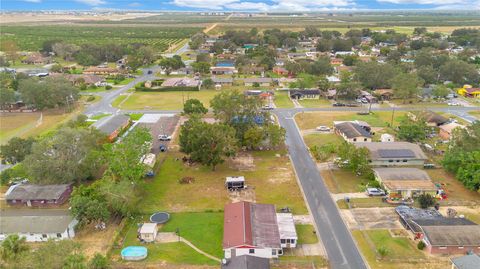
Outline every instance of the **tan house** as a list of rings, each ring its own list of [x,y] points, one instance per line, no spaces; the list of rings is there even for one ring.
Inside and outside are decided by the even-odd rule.
[[[465,126],[457,123],[452,122],[450,123],[449,123],[439,126],[439,135],[442,139],[446,140],[450,140],[451,136],[455,129],[459,128],[462,129],[466,128]]]
[[[405,198],[415,197],[424,193],[428,193],[432,195],[436,195],[436,188],[429,176],[425,171],[417,168],[377,168],[373,169],[376,180],[391,194],[398,194]]]

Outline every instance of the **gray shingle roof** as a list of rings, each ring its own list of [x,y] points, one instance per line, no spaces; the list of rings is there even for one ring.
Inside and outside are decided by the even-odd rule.
[[[455,225],[453,226],[422,226],[425,236],[428,240],[432,246],[480,246],[480,225],[463,225],[459,226]]]
[[[371,138],[371,134],[359,125],[355,123],[349,122],[343,122],[335,125],[335,128],[340,132],[344,134],[347,138],[364,137]]]
[[[480,268],[480,256],[475,254],[471,255],[467,255],[459,257],[454,258],[450,259],[457,269],[476,269]]]
[[[67,190],[70,185],[69,184],[49,185],[38,185],[28,184],[24,185],[22,184],[11,187],[7,192],[6,197],[7,200],[55,200],[60,198],[63,193]]]
[[[68,210],[46,209],[25,209],[19,210],[4,210],[0,211],[0,233],[8,234],[13,233],[61,233],[65,231],[70,223],[73,221],[73,217],[70,215]]]
[[[404,159],[419,159],[425,160],[428,158],[419,146],[415,144],[407,142],[390,142],[386,143],[382,142],[360,142],[354,144],[357,148],[363,147],[367,148],[370,152],[371,159],[375,160],[378,159],[390,159],[388,157],[384,157],[379,154],[381,150],[408,150],[414,153],[413,157],[404,157]],[[396,157],[389,157],[394,158]]]
[[[112,134],[115,131],[121,127],[129,121],[130,119],[128,116],[124,115],[116,115],[114,116],[108,117],[100,120],[94,123],[92,126],[96,127],[99,131],[108,135]]]
[[[247,255],[242,255],[244,256],[231,257],[233,258],[229,260],[227,264],[223,265],[222,264],[222,269],[269,269],[270,267],[269,260],[270,259],[253,256]]]

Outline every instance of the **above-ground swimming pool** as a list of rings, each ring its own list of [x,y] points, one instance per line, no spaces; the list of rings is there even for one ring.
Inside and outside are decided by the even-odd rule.
[[[122,248],[121,255],[123,260],[127,260],[132,261],[142,260],[146,258],[148,253],[148,251],[146,247],[140,246],[130,246],[123,249]]]

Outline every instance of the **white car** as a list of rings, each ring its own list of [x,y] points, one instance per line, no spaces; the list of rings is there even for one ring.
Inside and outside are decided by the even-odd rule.
[[[158,136],[158,140],[163,141],[169,141],[173,138],[171,136],[163,134],[162,134]]]
[[[317,128],[316,126],[316,131],[327,132],[331,131],[330,130],[330,128],[326,126],[318,126]]]
[[[368,196],[384,196],[385,194],[385,193],[382,189],[374,188],[367,188],[367,192],[366,190]]]

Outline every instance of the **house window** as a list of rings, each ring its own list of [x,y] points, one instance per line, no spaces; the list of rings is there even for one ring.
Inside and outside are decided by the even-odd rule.
[[[358,140],[355,138],[353,138],[353,141],[356,142]]]
[[[364,138],[364,141],[367,141],[367,138]]]
[[[388,160],[388,162],[392,163],[394,161],[392,160]]]
[[[404,159],[403,162],[407,162],[409,160]]]
[[[47,238],[47,234],[42,234],[42,238]]]
[[[281,239],[281,243],[283,244],[286,243],[286,239]]]
[[[400,162],[400,160],[395,161],[398,162]]]
[[[62,236],[62,234],[60,233],[58,233],[56,234],[57,238],[61,238]]]
[[[295,239],[291,239],[291,243],[294,244],[295,244]]]
[[[255,249],[249,249],[249,254],[254,254],[255,253]]]
[[[276,256],[277,255],[277,251],[274,249],[272,249],[272,256]]]

